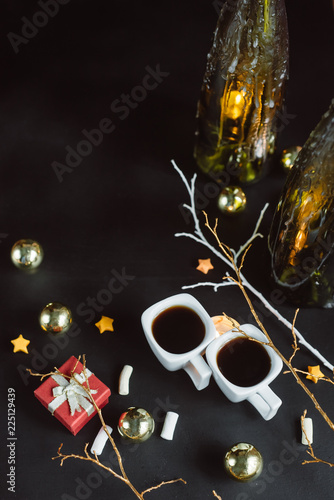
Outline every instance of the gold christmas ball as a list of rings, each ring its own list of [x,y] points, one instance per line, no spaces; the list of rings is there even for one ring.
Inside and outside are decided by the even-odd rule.
[[[287,172],[292,168],[297,156],[302,148],[299,146],[293,146],[286,149],[282,151],[280,162],[284,170]]]
[[[152,417],[145,409],[137,407],[131,407],[119,417],[118,430],[121,436],[124,438],[134,442],[141,442],[145,441],[152,435],[154,431],[155,425],[154,419]]]
[[[64,333],[69,330],[72,322],[72,315],[70,309],[64,305],[57,302],[53,302],[46,305],[41,312],[39,318],[40,325],[43,330],[49,333],[56,334]]]
[[[246,207],[246,196],[243,190],[238,186],[229,186],[224,188],[223,188],[218,197],[218,208],[225,214],[236,214],[242,212]]]
[[[29,239],[21,239],[14,244],[11,250],[11,259],[14,264],[17,268],[29,271],[34,270],[40,265],[43,259],[44,254],[41,245],[37,242],[33,240]]]
[[[224,458],[224,465],[225,469],[230,476],[236,480],[242,482],[246,482],[254,480],[261,474],[263,467],[263,460],[259,451],[251,444],[242,442],[234,445],[226,454]]]

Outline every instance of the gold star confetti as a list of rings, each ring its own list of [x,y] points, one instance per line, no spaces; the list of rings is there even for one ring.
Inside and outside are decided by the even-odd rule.
[[[311,380],[315,383],[317,383],[319,379],[324,377],[325,375],[322,373],[320,369],[320,365],[316,365],[318,366],[308,366],[308,371],[310,374],[311,375],[307,375],[306,378]]]
[[[28,354],[28,350],[27,347],[30,342],[30,341],[26,339],[20,334],[18,338],[11,340],[11,342],[14,346],[13,352],[15,353],[19,351],[20,351],[24,352]]]
[[[106,316],[102,316],[100,321],[94,324],[96,325],[102,335],[105,331],[109,331],[113,332],[114,331],[113,324],[114,320]]]
[[[211,261],[210,257],[209,259],[198,259],[199,264],[196,269],[200,271],[205,274],[207,274],[210,269],[214,269],[214,267],[211,262]]]

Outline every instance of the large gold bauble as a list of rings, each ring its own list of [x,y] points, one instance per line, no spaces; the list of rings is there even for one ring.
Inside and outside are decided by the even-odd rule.
[[[243,190],[238,186],[230,186],[223,188],[218,197],[218,202],[217,200],[218,208],[225,214],[229,214],[233,215],[242,212],[246,207],[246,202],[247,204],[246,196]]]
[[[226,454],[224,458],[224,465],[225,469],[230,476],[236,480],[242,482],[247,482],[256,479],[261,474],[263,467],[263,460],[260,453],[252,444],[240,442],[231,447]]]
[[[58,302],[51,302],[44,307],[40,314],[39,319],[40,325],[43,330],[49,333],[55,334],[59,334],[64,333],[69,330],[72,322],[72,315],[70,309],[64,305]]]
[[[44,255],[43,250],[41,246],[38,242],[31,239],[21,239],[14,244],[11,250],[11,259],[15,266],[20,269],[24,270],[29,271],[35,270],[41,263]]]
[[[137,407],[131,407],[119,417],[118,430],[121,436],[126,439],[135,442],[141,442],[145,441],[152,435],[154,431],[155,425],[154,419],[152,417],[145,409]]]

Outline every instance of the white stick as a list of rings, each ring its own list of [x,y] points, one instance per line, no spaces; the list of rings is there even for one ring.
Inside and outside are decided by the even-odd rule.
[[[224,262],[228,266],[234,270],[233,264],[219,251],[208,242],[201,231],[198,218],[196,213],[195,202],[195,186],[196,174],[192,177],[190,185],[188,182],[183,173],[176,164],[174,160],[170,160],[174,168],[179,174],[188,192],[190,199],[190,205],[184,205],[191,213],[195,227],[194,234],[190,233],[176,233],[174,237],[188,237],[205,246]],[[244,287],[253,293],[276,318],[291,330],[293,325],[272,306],[259,291],[258,291],[250,284],[242,273],[240,273],[240,278]],[[302,345],[306,348],[328,368],[333,371],[334,367],[320,352],[309,344],[298,330],[294,327],[294,331],[301,345]],[[267,203],[261,212],[258,220],[252,235],[248,240],[246,244],[241,246],[237,253],[232,248],[231,250],[234,255],[234,260],[237,264],[237,259],[244,248],[257,236],[262,236],[257,232],[268,204]],[[217,287],[217,284],[207,285],[210,286]],[[195,287],[191,285],[188,287]]]
[[[96,455],[100,455],[101,454],[108,439],[108,436],[103,427],[101,427],[92,445],[91,450],[90,450],[92,454],[96,453]],[[112,428],[106,424],[106,428],[108,429],[109,434],[113,433],[112,432]]]
[[[174,433],[177,421],[178,421],[179,416],[176,412],[168,411],[166,415],[162,431],[160,435],[163,439],[168,440],[172,440],[173,438]]]
[[[128,395],[129,393],[129,382],[131,375],[133,371],[133,367],[129,365],[125,365],[122,370],[119,379],[119,394],[122,395]]]
[[[313,442],[313,422],[311,418],[304,417],[304,421],[302,427],[302,432],[301,443],[305,445],[312,444]],[[301,421],[302,423],[302,418]]]

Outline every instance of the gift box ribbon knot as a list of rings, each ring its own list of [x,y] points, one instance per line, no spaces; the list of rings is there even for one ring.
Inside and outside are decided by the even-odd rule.
[[[53,414],[56,410],[59,407],[66,401],[68,402],[71,414],[72,417],[76,411],[81,412],[83,408],[87,412],[88,417],[93,413],[95,408],[89,399],[89,397],[83,387],[78,384],[86,382],[84,371],[80,373],[75,373],[74,378],[69,381],[63,376],[59,374],[51,375],[52,379],[59,385],[52,389],[54,398],[48,405],[48,410]],[[85,371],[87,379],[92,375],[92,372],[86,368]],[[90,394],[95,394],[99,391],[90,388]]]

